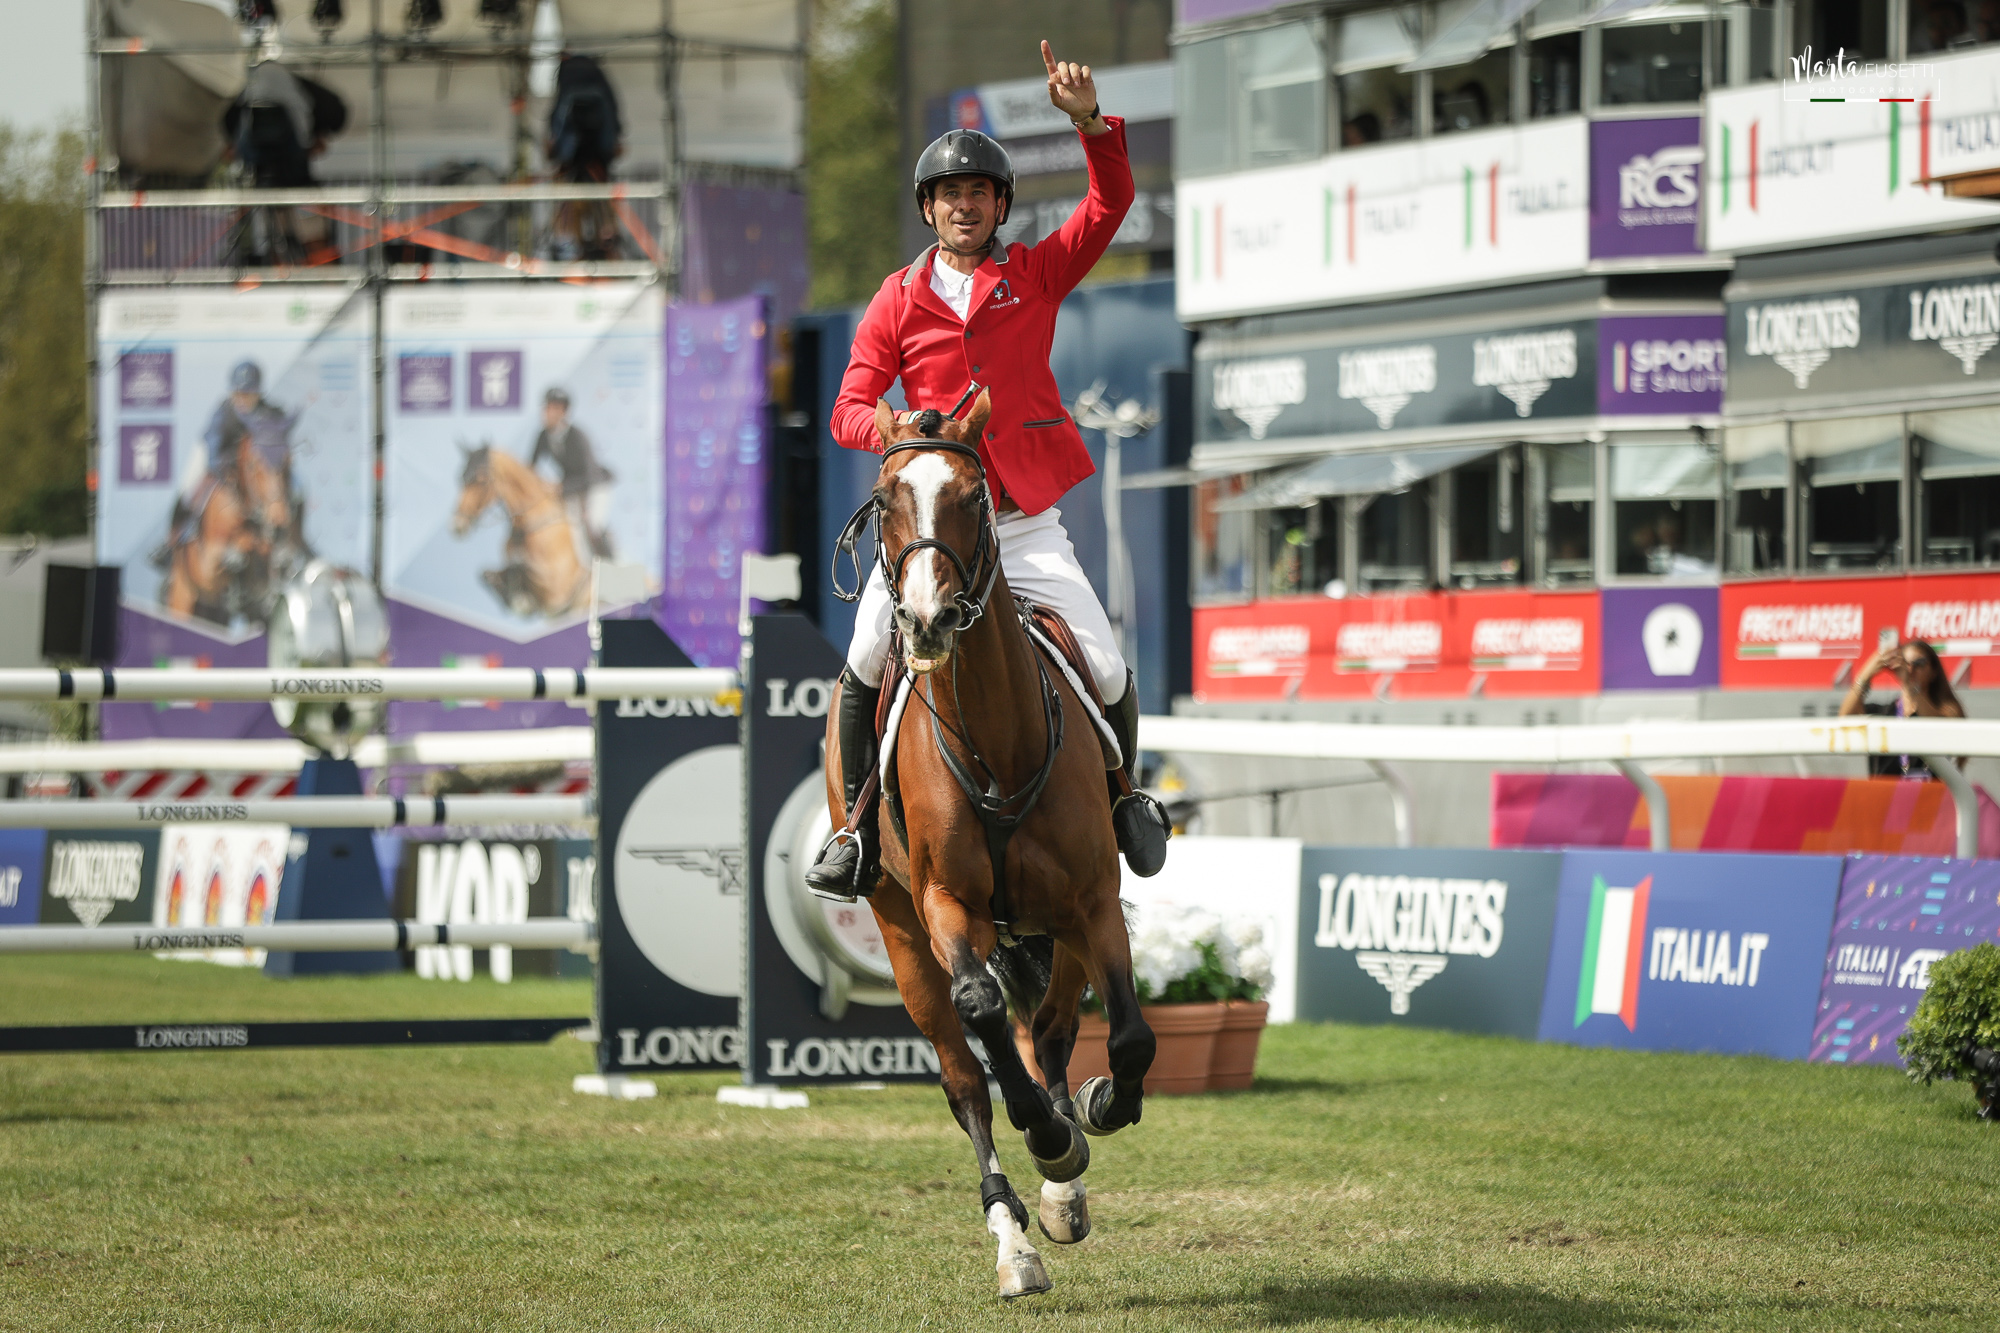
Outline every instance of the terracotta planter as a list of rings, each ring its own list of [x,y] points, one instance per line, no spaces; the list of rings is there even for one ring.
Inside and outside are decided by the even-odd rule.
[[[1220,1031],[1216,1036],[1213,1057],[1207,1088],[1211,1090],[1241,1090],[1252,1086],[1256,1056],[1262,1032],[1267,1023],[1269,1002],[1230,1001],[1226,1003]]]
[[[1148,1094],[1175,1095],[1201,1092],[1211,1086],[1211,1068],[1228,1006],[1218,1003],[1143,1006],[1140,1012],[1155,1034],[1157,1045],[1155,1060],[1144,1081]],[[1085,1015],[1081,1021],[1077,1040],[1067,1070],[1069,1087],[1073,1092],[1089,1077],[1110,1075],[1107,1048],[1109,1027],[1102,1015]],[[1016,1044],[1027,1067],[1038,1080],[1042,1078],[1025,1028],[1015,1027]],[[1256,1038],[1254,1032],[1250,1038],[1253,1061]]]

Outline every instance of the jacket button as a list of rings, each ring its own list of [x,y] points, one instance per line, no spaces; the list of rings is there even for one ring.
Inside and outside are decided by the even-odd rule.
[[[976,364],[971,367],[973,373],[980,373],[981,367]]]

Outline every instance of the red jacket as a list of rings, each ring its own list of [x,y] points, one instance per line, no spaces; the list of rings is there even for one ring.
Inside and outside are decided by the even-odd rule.
[[[975,271],[969,315],[963,324],[930,285],[933,246],[910,266],[889,275],[871,302],[858,328],[829,427],[836,441],[848,448],[877,451],[883,447],[875,426],[876,403],[900,377],[909,407],[948,411],[974,380],[990,389],[992,413],[980,450],[990,474],[1022,510],[1039,514],[1095,468],[1066,410],[1048,363],[1059,304],[1103,255],[1135,196],[1121,117],[1106,117],[1110,132],[1082,138],[1090,174],[1090,194],[1059,229],[1031,248],[1017,243],[995,251]]]

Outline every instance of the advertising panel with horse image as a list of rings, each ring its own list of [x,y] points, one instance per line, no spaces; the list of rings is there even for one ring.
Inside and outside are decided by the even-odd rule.
[[[263,665],[265,623],[276,592],[315,559],[366,571],[371,547],[370,316],[366,293],[346,284],[299,285],[285,289],[109,291],[99,307],[100,352],[97,559],[122,568],[122,665]],[[174,705],[131,704],[105,708],[105,737],[282,735],[263,704]]]
[[[593,560],[641,566],[650,592],[660,579],[663,307],[658,287],[615,282],[548,287],[502,284],[391,291],[384,298],[386,447],[383,574],[396,661],[402,665],[581,666],[586,661]],[[561,704],[522,703],[495,712],[426,703],[397,705],[390,721],[394,731],[575,724],[579,717]]]

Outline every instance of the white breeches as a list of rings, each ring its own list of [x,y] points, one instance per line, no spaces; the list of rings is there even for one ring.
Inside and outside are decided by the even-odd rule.
[[[1084,651],[1104,701],[1110,705],[1124,696],[1126,667],[1107,616],[1080,565],[1062,523],[1059,509],[1051,508],[1039,514],[1005,513],[997,518],[1003,574],[1013,593],[1057,611],[1071,628]],[[879,561],[873,568],[858,605],[854,634],[847,656],[848,665],[871,688],[881,687],[890,639],[892,606]],[[992,607],[988,613],[1004,613],[1004,608]]]

